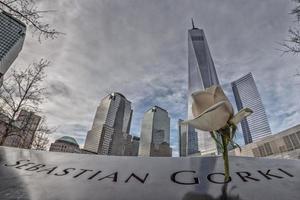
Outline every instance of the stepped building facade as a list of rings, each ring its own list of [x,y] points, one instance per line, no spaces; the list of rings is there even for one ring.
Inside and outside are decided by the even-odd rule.
[[[108,95],[101,100],[100,104],[97,109],[91,130],[88,131],[84,147],[86,151],[98,154],[107,155],[118,155],[120,156],[128,154],[128,144],[131,143],[132,138],[130,134],[129,135],[132,115],[131,102],[126,99],[125,96],[119,93],[113,93]]]

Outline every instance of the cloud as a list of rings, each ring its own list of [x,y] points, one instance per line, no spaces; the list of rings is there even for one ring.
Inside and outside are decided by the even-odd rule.
[[[134,111],[131,132],[139,136],[143,113],[153,105],[158,105],[168,110],[171,118],[171,142],[174,152],[178,152],[177,119],[186,118],[187,68],[187,29],[191,28],[190,18],[194,17],[195,24],[204,29],[221,84],[226,84],[249,72],[253,74],[267,111],[272,129],[274,133],[299,123],[299,108],[297,100],[300,96],[299,90],[292,75],[299,66],[299,57],[287,55],[281,56],[281,52],[277,51],[278,43],[287,37],[287,31],[292,22],[289,12],[292,6],[289,1],[273,0],[259,1],[261,0],[245,1],[227,0],[222,2],[215,0],[208,1],[200,0],[167,0],[163,1],[157,0],[100,0],[42,0],[38,5],[42,8],[58,11],[47,15],[46,19],[58,29],[67,34],[55,40],[45,41],[41,44],[27,33],[25,44],[15,64],[21,67],[43,57],[52,61],[48,71],[47,85],[51,96],[43,107],[48,118],[50,125],[59,127],[58,131],[51,137],[55,139],[65,134],[76,138],[81,145],[87,132],[91,127],[96,109],[103,97],[110,91],[117,91],[123,93],[132,103]]]
[[[48,89],[47,93],[48,93],[49,98],[52,98],[58,95],[59,96],[65,96],[70,97],[72,95],[71,90],[68,86],[61,81],[55,81],[51,82],[47,84]]]

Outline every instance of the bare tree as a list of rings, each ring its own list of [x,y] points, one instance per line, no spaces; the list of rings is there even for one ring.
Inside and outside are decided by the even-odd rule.
[[[45,151],[47,148],[48,142],[49,144],[49,139],[48,135],[44,132],[36,132],[34,138],[32,145],[32,149]]]
[[[16,129],[13,124],[16,123],[17,116],[21,110],[25,110],[31,112],[38,112],[40,104],[44,102],[46,93],[46,89],[41,85],[46,76],[45,70],[49,63],[47,60],[42,59],[38,62],[28,66],[25,70],[19,71],[13,69],[10,75],[5,79],[3,84],[0,90],[0,113],[8,117],[7,119],[4,131],[0,140],[0,145],[3,145],[7,137],[11,135],[21,135],[16,133]],[[26,128],[26,125],[21,126]]]
[[[39,126],[36,131],[34,137],[31,148],[37,150],[46,150],[47,146],[49,142],[49,135],[53,133],[55,130],[55,128],[50,129],[47,125],[45,117],[43,117],[40,122]]]
[[[284,48],[282,49],[283,53],[288,53],[299,54],[300,52],[300,0],[293,0],[296,4],[295,8],[290,12],[290,14],[295,15],[296,20],[295,25],[295,27],[293,27],[289,28],[289,38],[282,43],[281,44]]]
[[[43,18],[46,13],[53,12],[49,10],[39,10],[39,9],[36,5],[36,4],[35,0],[0,0],[0,10],[4,11],[10,14],[23,22],[27,25],[28,25],[32,33],[37,33],[40,42],[42,38],[47,39],[53,39],[57,37],[59,35],[64,33],[62,33],[57,31],[56,29],[52,28],[50,24],[43,22]]]

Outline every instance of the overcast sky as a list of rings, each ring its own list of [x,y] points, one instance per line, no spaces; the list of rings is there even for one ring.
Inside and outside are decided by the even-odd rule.
[[[109,92],[115,91],[123,93],[131,102],[134,111],[131,131],[132,135],[139,135],[143,113],[153,105],[158,105],[168,110],[171,118],[171,144],[174,150],[173,154],[178,156],[177,127],[177,119],[186,117],[187,67],[187,31],[191,26],[191,17],[193,17],[196,25],[200,28],[204,29],[221,84],[229,83],[247,73],[252,72],[263,100],[273,134],[300,123],[300,78],[294,76],[300,67],[300,56],[288,55],[281,55],[278,44],[288,37],[288,28],[293,25],[294,17],[288,14],[293,6],[293,2],[286,0],[228,0],[224,1],[214,0],[68,0],[41,0],[38,6],[43,9],[57,10],[44,18],[65,34],[55,40],[43,41],[41,45],[28,31],[24,46],[22,51],[14,64],[20,68],[41,58],[48,58],[51,62],[51,66],[48,70],[47,84],[50,96],[43,107],[50,126],[58,127],[57,131],[50,137],[52,141],[64,135],[72,136],[83,146],[87,131],[91,128],[96,109],[101,99]]]

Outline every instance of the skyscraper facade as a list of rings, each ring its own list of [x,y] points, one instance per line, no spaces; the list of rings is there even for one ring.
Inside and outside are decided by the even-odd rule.
[[[139,148],[139,156],[152,156],[167,157],[172,156],[172,150],[170,147],[170,119],[167,111],[157,106],[155,106],[148,110],[145,114],[142,122],[141,133]]]
[[[248,74],[235,81],[231,84],[238,110],[240,110],[247,107],[253,110],[253,114],[246,119],[242,120],[241,125],[245,142],[245,144],[251,143],[271,134],[271,130],[268,121],[266,113],[260,96],[253,77],[251,73]]]
[[[126,99],[125,96],[119,93],[112,93],[101,100],[101,102],[97,109],[92,128],[88,133],[85,141],[84,150],[99,154],[106,155],[126,155],[126,144],[131,140],[131,136],[129,136],[132,115],[131,102]]]
[[[192,104],[193,100],[191,94],[196,91],[203,90],[213,85],[219,85],[219,82],[216,71],[204,32],[202,29],[195,28],[193,24],[193,28],[188,31],[188,119],[193,118],[192,109]],[[189,141],[184,148],[194,150],[197,145],[201,155],[213,154],[217,154],[217,149],[215,143],[211,137],[209,133],[199,130],[195,130],[192,126],[188,125],[188,126],[180,128],[181,132],[186,132],[188,135]],[[190,154],[196,153],[195,151],[191,151]]]
[[[183,157],[194,154],[199,153],[198,142],[198,136],[196,130],[191,127],[187,127],[190,125],[186,124],[182,124],[183,120],[181,119],[180,118],[178,122],[179,136],[179,156],[182,157]],[[189,132],[189,133],[187,132],[188,130]]]
[[[20,21],[16,19],[9,14],[3,11],[0,14],[0,86],[2,85],[3,77],[3,76],[13,62],[16,58],[21,50],[24,42],[26,29],[26,25]]]

